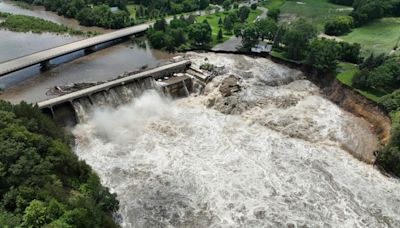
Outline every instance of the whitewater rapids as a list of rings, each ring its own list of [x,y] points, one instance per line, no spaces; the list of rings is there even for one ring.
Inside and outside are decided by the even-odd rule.
[[[310,82],[304,79],[301,73],[273,63],[265,59],[254,59],[242,56],[207,54],[189,54],[192,61],[198,65],[206,62],[225,67],[225,73],[215,78],[207,87],[204,95],[186,98],[175,101],[162,97],[156,91],[148,91],[131,103],[117,108],[97,108],[86,122],[79,124],[73,131],[77,141],[75,150],[79,157],[87,162],[99,175],[103,184],[118,194],[122,227],[400,227],[400,181],[384,176],[372,166],[360,161],[353,156],[365,153],[370,154],[376,149],[377,143],[368,123],[346,112],[320,96],[318,88]],[[223,79],[231,73],[239,80],[241,91],[229,97],[222,97],[218,89]]]

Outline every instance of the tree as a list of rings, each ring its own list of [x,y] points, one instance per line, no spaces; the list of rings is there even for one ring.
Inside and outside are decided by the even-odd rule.
[[[329,35],[333,35],[336,36],[345,34],[349,32],[350,32],[354,25],[354,22],[352,17],[348,16],[338,16],[332,21],[328,21],[325,25],[325,34]]]
[[[250,9],[246,6],[242,6],[239,8],[238,15],[238,16],[241,22],[245,22],[247,19],[250,13]]]
[[[154,31],[149,34],[149,40],[152,47],[156,49],[161,49],[165,47],[166,46],[166,42],[165,37],[168,35],[162,31]]]
[[[166,31],[167,23],[165,19],[163,18],[161,19],[156,20],[156,21],[153,26],[154,30],[159,31]]]
[[[382,149],[379,151],[377,159],[377,163],[379,166],[384,168],[385,170],[398,176],[400,176],[400,128],[397,124],[392,130],[390,142]]]
[[[268,17],[276,21],[278,20],[280,12],[280,9],[278,8],[273,8],[269,10],[267,14]]]
[[[249,49],[255,46],[258,42],[258,35],[256,26],[253,24],[249,24],[241,31],[242,43],[243,47]]]
[[[255,23],[257,30],[258,35],[261,39],[262,40],[267,39],[273,41],[276,33],[278,29],[276,22],[271,19],[263,19],[261,20],[260,20]]]
[[[188,29],[188,35],[191,40],[192,40],[192,44],[196,46],[201,46],[208,45],[212,40],[212,31],[210,25],[205,21],[201,23],[196,23],[189,26]]]
[[[302,19],[301,19],[294,22],[284,34],[283,41],[286,46],[287,50],[287,57],[296,60],[300,60],[304,58],[307,52],[309,45],[310,40],[316,37],[316,30],[313,26]]]
[[[231,8],[231,1],[229,0],[225,0],[222,5],[222,6],[225,11],[229,11]]]
[[[254,4],[251,4],[250,8],[253,10],[256,10],[257,8],[257,3],[252,3]]]
[[[244,25],[240,23],[236,23],[234,26],[234,30],[233,28],[235,36],[238,37],[242,36],[242,31],[244,27]]]
[[[23,221],[22,226],[27,227],[39,228],[52,221],[49,217],[48,210],[44,203],[41,201],[37,200],[33,200],[25,210],[23,218]]]
[[[340,52],[340,60],[356,64],[360,63],[362,60],[361,56],[360,58],[361,52],[361,45],[357,43],[349,44],[351,43],[344,42],[340,42],[341,51]]]
[[[311,42],[309,51],[306,59],[306,63],[310,65],[319,70],[327,71],[331,71],[331,72],[335,70],[337,65],[337,60],[339,56],[340,47],[334,40],[324,39],[315,39]]]
[[[219,27],[222,27],[223,25],[223,21],[221,17],[219,17],[218,24]]]
[[[392,93],[384,96],[379,99],[379,103],[381,103],[386,109],[387,110],[391,112],[396,111],[394,112],[400,111],[400,90],[396,90]]]
[[[223,34],[222,29],[219,29],[217,37],[217,41],[220,42],[224,41],[223,40]]]
[[[187,42],[186,41],[185,32],[183,28],[177,28],[179,29],[174,29],[170,31],[171,37],[173,38],[174,46],[176,47],[178,47],[183,44]]]
[[[199,4],[198,2],[199,6],[200,11],[201,10],[205,9],[209,6],[210,2],[209,0],[199,0]]]
[[[224,29],[229,32],[231,32],[234,26],[234,22],[232,21],[231,17],[227,16],[226,18],[225,16],[224,25]]]

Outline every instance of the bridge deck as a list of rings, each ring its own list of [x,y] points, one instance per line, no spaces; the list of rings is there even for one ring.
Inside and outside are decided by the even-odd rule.
[[[44,101],[38,103],[39,108],[44,109],[42,108],[52,107],[52,106],[67,102],[71,102],[76,99],[90,95],[102,91],[107,90],[116,86],[126,84],[132,81],[147,77],[155,77],[156,75],[160,75],[160,73],[165,72],[173,71],[186,68],[191,64],[191,60],[184,60],[177,62],[173,63],[162,66],[146,71],[136,74],[118,79],[98,85],[64,95],[51,99]]]
[[[0,77],[5,75],[48,60],[90,47],[110,41],[124,37],[143,32],[147,30],[150,25],[148,24],[139,25],[123,29],[113,32],[105,34],[100,35],[86,39],[74,42],[64,45],[42,51],[0,63]]]

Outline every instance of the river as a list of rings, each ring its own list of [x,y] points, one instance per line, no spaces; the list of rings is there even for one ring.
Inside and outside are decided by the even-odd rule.
[[[400,227],[400,184],[398,179],[387,177],[373,167],[354,158],[351,154],[372,154],[377,147],[377,141],[366,121],[342,110],[334,104],[322,97],[318,88],[309,81],[299,72],[261,58],[255,59],[243,56],[192,53],[188,55],[197,66],[206,62],[224,67],[224,73],[207,85],[203,94],[177,100],[171,100],[160,95],[155,91],[149,91],[131,103],[114,108],[98,108],[72,131],[76,138],[75,152],[98,173],[103,184],[119,195],[121,223],[125,227]],[[43,73],[37,67],[0,79],[0,83],[5,89],[0,97],[15,102],[26,100],[32,102],[48,98],[45,93],[51,87],[68,83],[107,80],[145,65],[151,66],[172,57],[166,53],[139,47],[128,41],[74,60],[73,55],[64,57],[70,61]],[[76,40],[82,38],[47,34],[15,33],[1,30],[0,61]],[[235,75],[242,89],[231,96],[223,97],[218,89],[228,75]],[[0,2],[0,10],[13,6],[7,2]],[[35,8],[33,14],[53,15]],[[12,7],[12,12],[21,12]]]
[[[152,67],[157,65],[164,61],[169,59],[174,55],[164,52],[151,49],[144,39],[145,47],[139,46],[128,41],[114,45],[85,56],[83,51],[74,53],[69,55],[52,60],[52,64],[56,64],[65,63],[46,71],[41,71],[39,66],[34,66],[18,72],[10,74],[8,76],[0,78],[0,86],[3,90],[0,99],[4,99],[16,103],[23,100],[33,103],[54,97],[46,95],[47,90],[55,86],[66,85],[73,83],[86,82],[95,82],[113,79],[117,77],[125,72],[137,70],[144,66]],[[46,49],[75,41],[85,37],[80,37],[65,35],[59,35],[47,33],[40,34],[11,32],[6,30],[0,30],[0,62],[15,58]],[[0,11],[34,16],[60,23],[70,27],[87,31],[94,29],[77,25],[78,21],[61,17],[51,12],[46,11],[41,7],[33,7],[33,10],[23,9],[18,7],[7,1],[0,2]],[[101,32],[108,32],[104,30]]]
[[[344,111],[321,96],[319,89],[309,81],[305,80],[301,72],[276,64],[266,59],[254,59],[249,57],[208,53],[204,54],[188,54],[196,66],[206,62],[226,68],[226,72],[208,84],[203,95],[196,95],[178,100],[171,100],[161,96],[156,91],[149,91],[131,103],[115,109],[109,108],[97,108],[86,122],[80,124],[72,131],[77,138],[76,153],[93,167],[101,177],[102,183],[118,194],[123,227],[400,227],[400,180],[385,176],[373,167],[354,158],[350,153],[371,153],[376,149],[377,141],[366,121]],[[231,74],[240,80],[241,91],[227,97],[222,96],[219,90],[220,83]]]
[[[77,20],[60,16],[55,13],[50,11],[46,11],[44,7],[40,6],[31,6],[27,9],[17,6],[16,2],[0,0],[0,12],[5,12],[15,14],[31,16],[37,17],[54,22],[55,23],[61,24],[71,28],[83,31],[90,32],[88,31],[97,32],[101,32],[103,33],[111,30],[104,29],[99,27],[91,27],[81,26]]]

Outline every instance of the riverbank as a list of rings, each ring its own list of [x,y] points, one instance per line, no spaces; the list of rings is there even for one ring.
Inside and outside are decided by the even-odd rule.
[[[288,67],[302,71],[307,78],[321,89],[321,93],[328,99],[343,109],[351,113],[364,119],[370,123],[370,128],[376,135],[381,145],[382,146],[386,145],[389,141],[391,137],[391,119],[387,111],[379,104],[371,100],[354,90],[353,88],[342,83],[336,79],[335,75],[314,70],[308,66],[304,65],[300,63],[287,60],[273,55],[243,52],[233,51],[216,51],[208,50],[204,52],[209,52],[223,54],[227,54],[244,55],[259,58],[268,58],[276,63],[284,65]],[[362,154],[352,153],[356,158],[370,164],[374,163],[376,159],[375,155],[371,154],[372,153]]]
[[[4,19],[0,23],[0,28],[1,28],[16,32],[27,32],[40,33],[49,32],[59,34],[64,34],[84,36],[91,36],[96,35],[99,33],[85,32],[69,28],[66,26],[54,23],[50,21],[35,17],[23,15],[16,15],[8,13],[0,13],[0,18]]]
[[[327,73],[314,70],[308,66],[285,59],[275,55],[269,55],[269,58],[275,62],[289,66],[303,71],[308,79],[320,87],[326,97],[344,109],[356,115],[364,118],[373,125],[376,133],[377,134],[382,145],[387,144],[390,138],[391,124],[390,116],[383,106],[376,102],[361,94],[352,87],[345,84],[338,80],[334,73]]]

